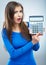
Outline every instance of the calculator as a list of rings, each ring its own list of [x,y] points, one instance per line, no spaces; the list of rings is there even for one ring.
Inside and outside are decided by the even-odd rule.
[[[42,16],[29,16],[29,20],[28,25],[29,31],[31,34],[35,34],[39,32],[42,34],[43,34],[43,25],[44,17]]]

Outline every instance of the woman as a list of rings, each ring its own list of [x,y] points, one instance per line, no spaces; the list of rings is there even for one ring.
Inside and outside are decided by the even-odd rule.
[[[33,50],[37,51],[39,48],[39,40],[38,36],[40,36],[40,33],[36,33],[38,34],[31,36],[33,35],[29,34],[29,32],[28,28],[24,22],[23,21],[24,12],[23,11],[23,7],[20,3],[16,2],[12,2],[14,1],[10,2],[9,2],[6,7],[5,10],[5,20],[2,31],[2,36],[4,43],[5,46],[7,51],[8,51],[9,55],[10,55],[10,59],[8,61],[7,65],[36,65],[36,63],[34,59],[33,52]]]

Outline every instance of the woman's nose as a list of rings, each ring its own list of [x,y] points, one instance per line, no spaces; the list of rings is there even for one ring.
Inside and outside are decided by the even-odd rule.
[[[18,16],[21,16],[20,12],[18,12]]]

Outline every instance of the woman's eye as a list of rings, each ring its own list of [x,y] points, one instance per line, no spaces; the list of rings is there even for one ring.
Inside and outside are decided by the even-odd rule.
[[[17,11],[13,12],[16,13],[17,13]]]
[[[22,10],[19,12],[24,12]]]

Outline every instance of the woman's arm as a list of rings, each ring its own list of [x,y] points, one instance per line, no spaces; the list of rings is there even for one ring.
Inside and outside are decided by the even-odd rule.
[[[7,36],[6,31],[7,30],[3,29],[2,34],[2,36],[4,43],[5,46],[7,51],[8,51],[11,57],[12,58],[16,58],[21,55],[23,54],[33,47],[33,45],[32,41],[29,42],[24,46],[18,49],[15,49],[10,42]]]
[[[38,41],[32,48],[35,52],[36,51],[39,49],[40,46]]]
[[[34,46],[31,48],[36,51],[38,50],[40,46],[39,41],[39,39],[40,41],[39,36],[41,36],[41,33],[37,33],[37,34],[32,36],[32,43],[34,43]]]

